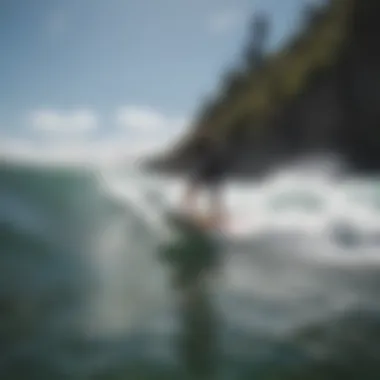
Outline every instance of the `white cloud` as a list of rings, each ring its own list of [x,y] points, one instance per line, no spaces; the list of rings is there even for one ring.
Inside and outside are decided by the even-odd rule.
[[[95,165],[102,164],[135,162],[153,153],[158,153],[167,148],[168,144],[174,142],[173,137],[177,138],[179,136],[166,135],[159,139],[145,138],[130,139],[125,136],[111,136],[105,139],[91,140],[56,140],[39,142],[20,138],[4,138],[0,140],[0,159],[6,159],[12,161],[19,162],[45,164],[86,164]]]
[[[51,109],[43,109],[35,111],[31,114],[30,119],[33,128],[37,130],[46,132],[64,134],[82,133],[87,132],[96,128],[98,123],[96,115],[93,111],[86,109],[81,109],[73,111],[68,111],[64,112]]]
[[[64,134],[53,132],[69,129],[73,131],[86,131],[95,127],[96,119],[91,112],[80,111],[61,113],[46,110],[34,112],[32,116],[33,127],[42,130],[52,132],[44,135],[44,139],[35,140],[23,138],[12,138],[5,136],[0,137],[0,158],[30,163],[49,164],[95,164],[135,162],[147,155],[161,152],[177,141],[183,134],[188,124],[185,118],[175,117],[170,117],[146,107],[124,107],[116,112],[116,117],[122,128],[115,132],[110,131],[108,136],[96,139],[85,134],[72,133]],[[122,129],[127,128],[127,133]]]
[[[233,29],[240,23],[244,21],[244,13],[236,9],[224,9],[213,14],[210,19],[209,22],[210,31],[215,34],[223,34]]]
[[[184,133],[189,124],[188,120],[183,117],[168,116],[150,107],[140,106],[126,106],[118,109],[115,116],[118,126],[123,130],[127,132],[125,138],[128,142],[123,149],[125,154],[131,157],[140,157],[149,154],[161,152],[169,147],[179,139]]]
[[[182,118],[169,117],[150,107],[132,106],[125,106],[117,110],[116,115],[116,121],[119,126],[131,132],[139,133],[150,132],[160,132],[178,127],[181,127],[185,120]]]

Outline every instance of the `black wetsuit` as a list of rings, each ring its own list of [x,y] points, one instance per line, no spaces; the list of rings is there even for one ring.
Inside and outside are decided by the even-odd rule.
[[[249,143],[250,139],[249,130],[244,126],[230,132],[225,141],[219,145],[215,145],[206,139],[200,140],[195,148],[195,155],[197,158],[197,163],[194,172],[192,173],[195,180],[196,181],[207,186],[218,187],[231,172],[243,153],[249,149]]]
[[[214,148],[205,150],[199,155],[199,159],[198,164],[195,169],[194,175],[194,179],[199,182],[205,185],[214,187],[219,185],[224,179],[227,173],[229,165],[231,164],[232,157],[231,153],[225,148]]]

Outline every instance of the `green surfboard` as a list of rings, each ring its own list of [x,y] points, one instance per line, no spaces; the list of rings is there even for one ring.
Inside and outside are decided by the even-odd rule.
[[[176,276],[183,285],[194,280],[202,273],[215,269],[217,262],[217,257],[218,245],[214,235],[202,227],[194,220],[183,214],[171,212],[167,214],[167,222],[175,231],[178,238],[164,244],[161,248],[161,258],[173,267]]]

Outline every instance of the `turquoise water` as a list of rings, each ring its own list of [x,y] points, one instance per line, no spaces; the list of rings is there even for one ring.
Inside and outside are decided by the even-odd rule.
[[[224,237],[217,244],[217,261],[202,261],[211,248],[204,245],[187,236],[178,237],[166,222],[163,211],[172,197],[161,182],[149,187],[139,176],[80,168],[51,168],[4,165],[0,168],[0,350],[0,379],[154,379],[203,378],[230,379],[378,379],[380,372],[378,361],[380,321],[377,299],[380,287],[380,259],[375,216],[379,192],[376,180],[363,180],[351,191],[348,183],[341,186],[341,194],[345,194],[346,210],[333,215],[325,201],[333,196],[323,191],[319,197],[301,189],[307,196],[300,197],[287,186],[274,192],[269,182],[263,196],[257,198],[265,209],[254,208],[255,215],[266,221],[265,229],[239,237]],[[268,222],[282,219],[285,212],[293,212],[295,222],[312,213],[325,224],[314,232],[295,223],[292,229],[270,228]],[[185,245],[190,262],[174,264],[160,253],[167,248],[183,252]],[[182,281],[183,271],[191,267],[189,281]],[[231,195],[231,199],[243,199],[249,191]]]

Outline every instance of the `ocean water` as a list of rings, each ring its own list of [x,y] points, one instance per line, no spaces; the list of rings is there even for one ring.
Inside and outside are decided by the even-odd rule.
[[[201,290],[193,304],[187,290],[179,290],[173,284],[173,269],[160,255],[163,246],[177,247],[178,235],[166,218],[166,213],[178,203],[183,184],[178,180],[143,174],[136,168],[101,168],[15,165],[3,163],[0,167],[0,379],[6,379],[215,379],[378,379],[380,375],[380,314],[378,298],[380,287],[380,179],[344,177],[324,164],[306,168],[292,167],[270,174],[263,182],[247,184],[230,183],[226,189],[226,205],[230,218],[228,232],[217,241],[218,263],[206,290]],[[194,248],[189,256],[202,257],[201,248]]]

